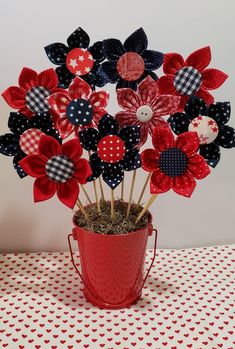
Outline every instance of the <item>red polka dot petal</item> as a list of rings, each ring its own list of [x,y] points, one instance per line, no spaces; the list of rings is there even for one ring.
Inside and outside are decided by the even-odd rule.
[[[46,134],[41,131],[38,129],[32,128],[27,130],[21,135],[19,143],[20,146],[22,151],[26,154],[28,155],[32,154],[37,153],[38,149],[38,146],[41,136]]]
[[[105,162],[108,163],[114,163],[118,162],[122,160],[125,154],[125,145],[123,140],[119,137],[115,135],[108,135],[103,138],[99,141],[97,149],[99,157]]]
[[[140,78],[144,71],[145,70],[145,66],[143,58],[138,54],[134,52],[128,52],[123,55],[120,58],[117,63],[117,70],[122,79],[128,81],[134,81]]]
[[[66,58],[66,65],[69,71],[74,74],[80,76],[88,74],[91,70],[94,64],[94,62],[93,58],[91,54],[88,50],[80,48],[76,48],[71,50],[68,54]]]

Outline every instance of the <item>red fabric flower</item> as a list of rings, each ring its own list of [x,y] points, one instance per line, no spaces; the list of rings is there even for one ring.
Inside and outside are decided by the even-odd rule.
[[[36,178],[34,185],[34,201],[36,202],[48,200],[57,192],[57,196],[62,203],[70,208],[73,208],[79,195],[79,187],[78,183],[83,184],[87,183],[87,179],[92,173],[88,160],[81,158],[83,150],[78,139],[72,139],[61,145],[52,137],[44,135],[40,140],[37,154],[28,155],[19,162],[23,170],[29,175]]]
[[[21,72],[18,80],[19,86],[11,86],[4,91],[2,95],[8,105],[30,118],[30,117],[36,113],[42,113],[47,112],[50,108],[49,104],[47,99],[51,94],[62,89],[57,89],[58,81],[58,77],[53,69],[49,69],[45,70],[38,74],[37,72],[29,68],[24,67]]]
[[[219,70],[211,68],[206,68],[209,64],[211,60],[211,51],[209,46],[202,48],[195,51],[188,56],[186,60],[178,53],[169,53],[164,55],[163,72],[167,75],[161,76],[157,82],[159,89],[162,94],[169,94],[181,96],[180,109],[179,107],[180,112],[184,107],[190,95],[195,95],[203,99],[208,104],[213,103],[214,99],[212,95],[207,91],[210,90],[216,89],[222,85],[229,75]]]
[[[147,149],[142,152],[141,157],[142,165],[143,169],[149,172],[153,172],[151,176],[150,193],[155,194],[166,192],[172,188],[177,194],[187,197],[191,196],[196,186],[196,182],[195,179],[203,179],[211,172],[204,158],[200,155],[196,153],[199,147],[199,140],[196,132],[185,132],[178,136],[176,141],[170,129],[156,128],[153,133],[152,142],[155,149]]]
[[[167,122],[161,117],[163,116],[175,113],[178,109],[180,98],[179,96],[165,95],[160,95],[155,81],[149,76],[148,76],[139,84],[137,92],[129,88],[117,89],[117,96],[118,104],[125,110],[118,112],[115,116],[121,127],[128,125],[140,125],[141,139],[139,146],[145,143],[149,133],[152,135],[154,128],[157,126],[168,128],[169,126]]]
[[[91,86],[80,77],[76,77],[69,86],[68,91],[64,90],[63,92],[56,93],[49,97],[48,101],[51,107],[60,117],[57,121],[57,126],[63,138],[68,137],[71,133],[75,131],[77,133],[79,127],[88,127],[93,125],[94,122],[96,125],[99,120],[106,112],[105,108],[107,105],[109,97],[109,93],[105,91],[100,91],[92,92]]]

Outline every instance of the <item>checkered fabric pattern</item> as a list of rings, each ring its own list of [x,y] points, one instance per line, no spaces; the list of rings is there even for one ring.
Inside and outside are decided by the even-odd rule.
[[[32,154],[37,153],[39,141],[42,135],[44,135],[44,133],[38,129],[32,128],[27,130],[21,135],[19,143],[22,151],[26,154],[28,155]]]
[[[59,156],[54,156],[50,159],[47,161],[46,168],[46,173],[47,175],[52,181],[57,182],[64,183],[71,179],[74,173],[75,168],[73,163],[67,156],[61,155],[57,155]]]
[[[184,67],[177,72],[175,76],[174,83],[174,85],[176,89],[180,94],[185,95],[190,95],[196,92],[197,92],[201,85],[202,81],[202,77],[200,72],[196,69],[192,67],[188,66]]]
[[[36,87],[31,88],[28,92],[26,96],[26,103],[28,108],[34,113],[40,113],[45,112],[49,110],[49,104],[46,98],[50,95],[50,92],[44,87],[40,86],[36,86]]]

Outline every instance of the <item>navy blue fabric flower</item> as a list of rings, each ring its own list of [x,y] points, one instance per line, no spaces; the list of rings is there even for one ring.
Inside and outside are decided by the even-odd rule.
[[[55,138],[59,141],[61,141],[59,133],[54,127],[51,115],[47,113],[36,114],[29,119],[24,115],[18,112],[11,112],[8,122],[8,127],[12,133],[7,133],[0,136],[0,153],[6,156],[13,156],[13,165],[19,176],[21,179],[27,175],[19,165],[19,161],[27,155],[37,152],[38,144],[41,137],[43,134],[49,135]]]
[[[142,28],[139,28],[127,38],[123,44],[117,39],[110,39],[104,40],[104,48],[105,54],[108,60],[102,63],[100,68],[98,74],[111,83],[117,83],[116,88],[130,88],[136,91],[137,84],[141,81],[149,74],[154,80],[157,80],[157,75],[152,71],[159,68],[163,62],[163,53],[157,51],[147,50],[148,42],[147,36]]]
[[[189,100],[184,109],[184,113],[176,113],[170,116],[168,121],[173,131],[178,135],[184,132],[190,131],[197,132],[200,143],[200,153],[206,160],[210,166],[215,167],[220,160],[221,155],[220,152],[220,147],[227,148],[231,148],[235,146],[235,129],[227,125],[226,125],[230,118],[231,111],[230,102],[216,102],[218,103],[208,105],[201,99],[193,97]]]
[[[139,151],[136,147],[140,141],[140,130],[139,126],[126,126],[120,129],[116,120],[110,115],[107,114],[101,118],[98,124],[98,129],[92,128],[88,128],[79,132],[80,141],[84,149],[94,152],[90,156],[89,162],[92,169],[92,175],[88,181],[92,181],[97,178],[102,174],[104,181],[109,185],[111,189],[115,189],[122,181],[124,177],[124,171],[130,171],[140,167],[141,163]]]
[[[90,39],[87,33],[79,26],[67,39],[67,46],[62,43],[54,43],[45,47],[46,54],[52,63],[59,66],[55,69],[59,79],[59,87],[66,88],[68,87],[75,76],[81,76],[94,90],[95,86],[102,87],[106,82],[103,77],[98,77],[96,73],[99,67],[101,62],[105,59],[103,47],[103,42],[99,41],[90,46]]]

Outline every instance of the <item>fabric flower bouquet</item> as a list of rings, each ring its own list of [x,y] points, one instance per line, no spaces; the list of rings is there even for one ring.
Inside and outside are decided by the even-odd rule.
[[[185,59],[178,53],[162,53],[148,48],[147,36],[142,28],[138,29],[127,38],[124,43],[114,38],[99,41],[91,45],[89,36],[82,28],[78,28],[67,38],[67,45],[57,42],[44,47],[48,58],[57,67],[48,69],[38,73],[29,68],[22,68],[17,85],[8,88],[1,94],[9,106],[17,111],[10,113],[8,124],[10,132],[0,136],[0,152],[4,155],[13,156],[13,165],[18,174],[22,178],[28,175],[35,178],[33,193],[35,202],[47,200],[56,194],[62,203],[72,209],[77,204],[79,209],[74,218],[75,228],[73,237],[78,239],[83,268],[87,251],[79,237],[86,231],[92,236],[130,236],[135,232],[145,231],[145,227],[151,225],[151,216],[148,210],[158,194],[165,193],[171,189],[178,194],[190,198],[196,186],[196,180],[205,178],[220,161],[220,147],[231,148],[235,146],[235,130],[227,125],[231,111],[229,102],[215,102],[210,90],[218,89],[227,79],[227,75],[218,69],[208,67],[211,60],[211,47],[204,47],[192,53]],[[107,289],[100,289],[83,270],[83,280],[86,289],[85,294],[88,299],[105,307],[122,307],[121,294],[115,304],[105,293]],[[109,93],[102,88],[109,83],[116,84],[116,95],[120,110],[113,116],[108,114]],[[133,203],[132,196],[135,189],[136,172],[140,167],[148,172],[139,191],[138,201]],[[137,282],[133,288],[133,283],[129,285],[134,293],[129,299],[129,304],[139,297],[141,283]],[[124,188],[125,171],[133,171],[131,188]],[[86,188],[92,183],[95,196],[94,204]],[[151,195],[145,205],[141,205],[144,194],[148,187]],[[143,149],[145,142],[151,136],[153,148]],[[109,198],[105,198],[103,185],[107,185],[111,189]],[[159,78],[154,72],[162,66],[164,74]],[[104,252],[107,240],[101,240],[101,253]],[[90,227],[98,222],[102,226],[100,231]],[[85,195],[87,203],[80,199],[80,187]],[[128,196],[128,202],[124,201],[124,191]],[[142,249],[146,250],[146,234]],[[106,225],[111,225],[111,229],[101,229]],[[133,239],[129,248],[134,250]],[[141,275],[140,271],[136,270],[136,276]],[[117,189],[120,184],[120,190],[117,195]],[[90,249],[93,242],[89,241]],[[138,263],[143,266],[142,260]]]

